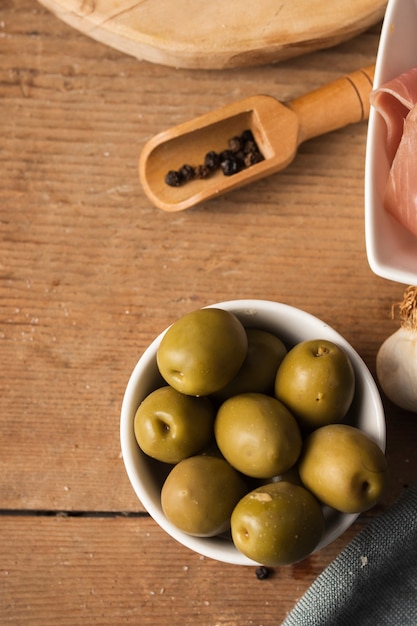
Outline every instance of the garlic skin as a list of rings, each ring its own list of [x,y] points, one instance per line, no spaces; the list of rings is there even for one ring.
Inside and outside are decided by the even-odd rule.
[[[399,305],[399,309],[401,324],[399,329],[386,339],[377,353],[376,366],[377,377],[382,389],[386,395],[393,403],[402,408],[417,413],[417,286],[408,286],[404,293],[403,301]]]
[[[379,349],[376,359],[376,371],[378,380],[384,393],[393,403],[402,408],[417,413],[417,330],[401,327],[396,332],[386,339]]]

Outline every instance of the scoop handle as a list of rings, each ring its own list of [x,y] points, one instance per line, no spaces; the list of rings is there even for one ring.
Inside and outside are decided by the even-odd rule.
[[[299,144],[307,140],[341,128],[349,124],[358,122],[368,119],[370,108],[370,94],[372,90],[375,66],[369,66],[346,75],[291,102],[287,105],[297,114],[299,124],[298,139]]]

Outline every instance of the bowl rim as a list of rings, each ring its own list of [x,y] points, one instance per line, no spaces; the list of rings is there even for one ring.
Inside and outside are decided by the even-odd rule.
[[[138,405],[134,400],[138,379],[142,371],[155,365],[155,352],[170,325],[152,341],[139,358],[129,378],[123,398],[120,417],[120,437],[122,457],[129,480],[139,500],[145,509],[154,520],[165,532],[182,545],[203,556],[227,563],[238,565],[260,565],[239,552],[230,541],[222,537],[201,538],[189,535],[179,530],[168,520],[154,501],[147,488],[139,478],[135,461],[139,453],[136,441],[132,435],[134,414],[131,404]],[[201,308],[221,308],[234,312],[239,317],[265,315],[267,311],[273,316],[280,312],[280,318],[294,317],[304,322],[320,328],[326,336],[321,337],[333,340],[345,350],[352,362],[359,385],[359,393],[363,394],[366,387],[369,400],[373,406],[376,419],[371,428],[364,429],[378,444],[385,453],[386,443],[386,426],[383,404],[375,380],[363,360],[350,344],[334,329],[320,319],[305,311],[290,305],[270,300],[248,299],[240,299],[215,303]],[[318,551],[339,537],[357,518],[359,514],[336,514],[325,506],[324,511],[327,527],[326,532],[314,551]],[[358,381],[358,371],[361,375]]]

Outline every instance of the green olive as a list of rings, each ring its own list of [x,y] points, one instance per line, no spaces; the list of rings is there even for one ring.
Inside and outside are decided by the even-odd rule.
[[[137,409],[134,421],[134,431],[138,444],[145,454],[165,463],[176,463],[199,452],[204,448],[208,446],[213,437],[214,407],[207,397],[193,397],[182,394],[169,386],[165,386],[154,391],[145,398]]]
[[[183,393],[196,396],[208,395],[217,391],[230,382],[237,374],[246,356],[248,347],[248,341],[245,328],[235,315],[225,310],[213,308],[206,308],[189,313],[175,322],[167,331],[163,337],[157,352],[157,362],[159,370],[166,382],[174,388]]]
[[[322,502],[335,509],[345,513],[359,513],[367,510],[374,506],[382,497],[386,491],[388,479],[388,469],[386,457],[377,444],[364,432],[355,427],[345,424],[332,424],[317,429],[306,438],[299,466],[300,477],[304,485]]]
[[[232,513],[231,522],[232,539],[237,549],[255,562],[272,567],[295,563],[307,557],[317,546],[322,536],[324,528],[324,517],[321,506],[311,493],[301,486],[282,481],[262,486],[245,495],[239,502]]]
[[[305,431],[309,431],[326,424],[339,422],[343,420],[353,400],[355,387],[355,377],[353,367],[347,355],[339,346],[332,342],[318,339],[301,342],[291,349],[283,359],[278,369],[275,382],[275,396],[286,405]]]
[[[220,450],[229,463],[239,471],[251,477],[262,478],[272,477],[287,471],[297,462],[302,446],[301,434],[296,420],[282,403],[270,396],[263,394],[249,393],[231,397],[220,406],[215,419],[214,431],[217,444]]]
[[[205,455],[198,455],[184,460],[175,465],[164,482],[161,493],[161,504],[165,515],[177,528],[190,535],[205,537],[221,534],[230,528],[230,519],[234,507],[247,490],[246,486],[241,476],[222,458]]]
[[[278,367],[287,352],[285,345],[278,337],[271,333],[260,329],[252,328],[246,329],[248,340],[248,349],[246,358],[235,378],[227,385],[214,395],[216,401],[221,402],[232,396],[248,392],[269,393],[273,394],[274,383]]]

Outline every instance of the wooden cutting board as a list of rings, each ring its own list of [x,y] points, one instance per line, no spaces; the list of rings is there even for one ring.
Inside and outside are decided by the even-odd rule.
[[[139,59],[174,67],[212,69],[243,67],[275,62],[315,50],[335,45],[358,34],[382,18],[387,4],[385,0],[150,0],[39,0],[41,4],[50,10],[60,19],[88,36]]]

